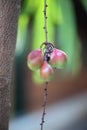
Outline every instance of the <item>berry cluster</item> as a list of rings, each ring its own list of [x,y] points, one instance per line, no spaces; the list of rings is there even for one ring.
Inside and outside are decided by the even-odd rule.
[[[41,78],[45,81],[49,81],[51,78],[54,72],[53,68],[59,68],[59,69],[64,67],[67,61],[67,57],[66,53],[60,50],[55,48],[53,44],[48,42],[43,42],[45,43],[42,43],[41,47],[38,49],[32,51],[28,54],[27,63],[28,67],[32,70],[35,71],[39,69],[40,70],[40,74]],[[44,49],[43,47],[44,44]]]

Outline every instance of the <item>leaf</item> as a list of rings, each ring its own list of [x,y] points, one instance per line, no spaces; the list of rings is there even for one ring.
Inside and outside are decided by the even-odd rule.
[[[80,0],[82,3],[87,13],[87,0]]]
[[[17,39],[16,46],[16,51],[15,52],[16,56],[18,56],[22,54],[23,53],[26,46],[26,41],[27,33],[27,29],[29,18],[27,15],[23,14],[21,14],[19,18],[18,27]]]
[[[78,67],[78,64],[80,64],[79,58],[77,58],[79,54],[80,50],[79,44],[77,43],[78,39],[77,41],[78,37],[77,36],[76,24],[74,10],[73,5],[71,1],[72,0],[59,0],[61,6],[62,12],[63,20],[62,24],[57,27],[58,37],[58,44],[57,44],[60,48],[61,49],[67,53],[68,57],[67,69],[70,71],[74,70],[75,68],[75,71]]]

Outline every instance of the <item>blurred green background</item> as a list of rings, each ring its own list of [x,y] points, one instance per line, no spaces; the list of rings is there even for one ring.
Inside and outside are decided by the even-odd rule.
[[[48,3],[47,14],[48,18],[47,22],[48,36],[48,40],[54,44],[57,48],[61,49],[67,53],[68,57],[67,70],[71,72],[72,71],[76,72],[77,69],[80,64],[79,54],[80,50],[80,44],[78,44],[79,40],[77,32],[76,23],[75,13],[73,5],[72,0],[51,0],[53,1],[48,0],[47,3]],[[16,52],[16,57],[25,57],[28,52],[32,50],[40,47],[41,43],[45,40],[44,35],[44,29],[43,31],[44,21],[43,9],[44,1],[42,0],[23,0],[22,2],[22,6],[21,13],[19,18],[18,31],[17,41]]]
[[[32,86],[32,81],[34,84],[38,84],[42,83],[37,73],[33,73],[28,70],[27,65],[27,57],[28,53],[32,50],[40,47],[41,43],[45,41],[43,28],[44,22],[43,7],[44,1],[42,0],[22,0],[21,9],[18,25],[17,41],[15,55],[15,103],[14,107],[16,115],[18,115],[24,112],[26,107],[26,101],[25,95],[26,83],[26,79],[28,80],[29,77],[29,83],[27,86]],[[64,75],[68,75],[68,74],[72,75],[76,75],[79,71],[82,65],[81,50],[82,47],[80,38],[78,35],[77,25],[76,14],[73,0],[47,0],[48,7],[47,10],[47,14],[48,18],[47,20],[48,38],[49,42],[51,42],[58,48],[66,52],[68,56],[68,61],[66,66],[65,69],[61,70],[56,71],[61,75],[61,73]],[[87,10],[87,0],[80,0],[80,3],[83,7],[86,12]],[[27,98],[27,102],[31,101]]]

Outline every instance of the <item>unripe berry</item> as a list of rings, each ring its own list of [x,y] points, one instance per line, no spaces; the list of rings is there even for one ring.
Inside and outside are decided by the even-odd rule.
[[[67,57],[66,53],[58,49],[54,48],[53,52],[51,54],[49,63],[51,64],[53,68],[59,68],[59,69],[64,67],[67,61]]]
[[[28,67],[32,70],[36,70],[40,68],[43,63],[43,57],[41,49],[36,49],[38,50],[34,50],[28,54],[27,63]]]
[[[48,81],[50,80],[53,74],[53,70],[51,66],[45,61],[44,62],[40,70],[40,74],[43,80]]]

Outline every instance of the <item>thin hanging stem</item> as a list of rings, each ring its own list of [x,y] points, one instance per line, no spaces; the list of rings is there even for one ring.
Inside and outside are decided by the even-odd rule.
[[[45,83],[44,92],[44,99],[42,107],[43,105],[43,111],[41,121],[40,126],[41,124],[41,130],[43,130],[43,125],[45,122],[46,109],[47,99],[47,94],[48,96],[47,90],[48,82]]]
[[[48,92],[47,88],[48,86],[48,82],[45,82],[44,93],[43,106],[42,104],[43,108],[43,110],[40,126],[41,124],[41,129],[39,130],[43,130],[43,125],[45,122],[46,108],[47,101],[47,97],[48,93],[46,92]],[[46,45],[48,44],[48,37],[47,33],[48,35],[47,26],[47,17],[46,10],[48,6],[46,2],[46,0],[44,0],[44,12],[43,10],[44,14],[44,27],[43,27],[45,35],[45,43],[44,42],[41,46],[41,48],[43,44],[47,44]],[[44,57],[44,59],[45,59],[45,58]]]
[[[46,2],[46,0],[44,0],[44,12],[43,10],[44,14],[44,27],[43,28],[45,32],[45,37],[46,43],[48,40],[48,38],[47,33],[48,35],[47,26],[47,17],[48,19],[47,15],[46,10],[48,6]]]

